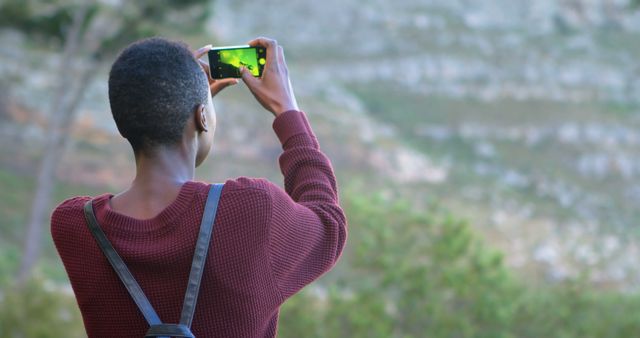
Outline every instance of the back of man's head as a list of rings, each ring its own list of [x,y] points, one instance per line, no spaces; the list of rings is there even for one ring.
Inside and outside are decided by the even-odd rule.
[[[150,38],[133,43],[123,50],[112,66],[109,77],[109,98],[112,113],[119,132],[129,141],[136,153],[149,151],[160,145],[175,145],[180,141],[186,121],[200,104],[207,104],[209,87],[206,74],[195,59],[186,44],[159,38]]]

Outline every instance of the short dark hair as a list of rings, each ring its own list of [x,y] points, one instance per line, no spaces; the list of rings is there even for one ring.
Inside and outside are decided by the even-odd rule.
[[[198,105],[207,103],[208,80],[206,75],[186,44],[157,37],[137,41],[124,49],[117,58],[110,71],[108,84],[110,105],[114,120],[121,135],[129,141],[135,153],[150,150],[159,145],[174,145],[181,139],[185,124]]]

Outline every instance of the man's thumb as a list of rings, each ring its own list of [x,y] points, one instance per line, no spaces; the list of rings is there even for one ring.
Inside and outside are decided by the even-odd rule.
[[[240,70],[242,78],[245,83],[246,84],[251,87],[256,84],[257,80],[246,67],[240,67]]]

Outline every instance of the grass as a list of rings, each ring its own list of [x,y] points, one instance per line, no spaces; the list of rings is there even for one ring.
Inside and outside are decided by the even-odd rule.
[[[35,179],[31,176],[25,176],[0,167],[0,258],[0,280],[14,273],[17,268],[21,254],[21,250],[24,240],[25,228],[30,210],[31,202],[35,187]],[[59,281],[67,279],[49,235],[48,226],[48,216],[42,225],[45,229],[41,240],[43,249],[40,267],[47,276]],[[55,188],[50,209],[69,197],[80,195],[94,195],[99,193],[99,189],[75,184],[68,184],[60,181]]]

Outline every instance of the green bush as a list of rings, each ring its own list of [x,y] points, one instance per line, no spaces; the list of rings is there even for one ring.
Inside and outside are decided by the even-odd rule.
[[[31,338],[64,337],[86,337],[81,317],[73,296],[60,291],[58,287],[43,279],[36,277],[20,287],[14,286],[6,286],[0,290],[0,337]]]
[[[327,284],[333,285],[322,298],[315,295],[312,289],[294,297],[284,305],[279,329],[282,337],[309,336],[310,332],[318,332],[317,337],[469,337],[510,337],[509,323],[517,308],[513,301],[518,295],[518,289],[503,264],[501,255],[485,247],[472,232],[468,225],[437,209],[417,210],[404,202],[391,203],[380,196],[368,197],[349,195],[343,202],[350,226],[349,243],[342,259],[335,271],[326,276]],[[315,288],[323,287],[321,282]]]
[[[344,256],[336,268],[315,285],[290,299],[283,307],[279,326],[280,337],[481,337],[493,338],[506,337],[633,337],[640,333],[640,322],[636,317],[640,311],[640,295],[599,291],[580,281],[534,288],[511,275],[503,263],[501,254],[486,247],[466,223],[437,208],[415,208],[404,202],[391,203],[381,196],[363,197],[358,194],[347,194],[343,202],[350,226],[349,241]]]
[[[640,311],[640,297],[636,294],[624,294],[617,292],[595,290],[583,282],[569,282],[562,285],[542,289],[530,290],[522,297],[512,326],[518,337],[528,338],[541,337],[552,337],[567,338],[571,337],[616,338],[637,337],[640,332],[640,321],[637,316]]]

